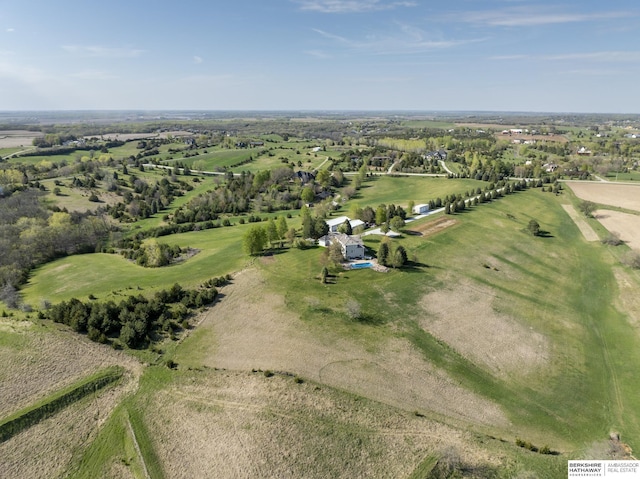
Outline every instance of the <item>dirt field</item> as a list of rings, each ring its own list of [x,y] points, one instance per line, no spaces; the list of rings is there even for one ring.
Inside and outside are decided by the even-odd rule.
[[[257,270],[247,270],[234,277],[234,284],[223,288],[224,300],[206,313],[186,356],[176,358],[178,363],[196,367],[204,365],[238,371],[248,371],[254,368],[287,371],[409,411],[430,411],[474,423],[503,427],[508,426],[508,421],[497,406],[460,386],[443,372],[429,365],[407,340],[399,338],[381,341],[374,352],[368,345],[325,334],[321,337],[286,308],[283,297],[269,292]]]
[[[427,237],[442,231],[447,228],[455,225],[459,222],[457,220],[446,217],[441,217],[436,220],[431,222],[424,223],[416,226],[411,225],[411,227],[408,231]]]
[[[581,199],[590,201],[597,203],[624,208],[640,212],[640,184],[636,185],[630,184],[618,184],[606,182],[582,182],[574,181],[563,183],[567,186]]]
[[[150,133],[112,133],[99,136],[106,140],[134,141],[135,140],[153,138],[161,138],[166,139],[170,135],[174,137],[182,137],[193,136],[193,133],[185,131],[170,131],[172,132]],[[87,139],[93,138],[96,136],[87,136]]]
[[[213,470],[216,477],[237,478],[262,477],[294,478],[359,477],[394,478],[407,477],[427,454],[455,449],[467,463],[496,465],[498,458],[473,444],[471,435],[436,422],[308,382],[296,384],[292,377],[278,376],[267,378],[261,373],[204,370],[180,377],[171,388],[153,396],[148,408],[147,421],[154,434],[154,443],[167,476],[173,478],[210,477]]]
[[[493,290],[479,285],[461,283],[447,290],[440,290],[427,294],[420,302],[426,313],[421,320],[422,327],[435,336],[444,341],[461,354],[475,363],[483,365],[497,376],[524,376],[537,370],[549,360],[549,346],[544,336],[519,323],[515,318],[497,312],[492,308],[496,298]]]
[[[619,234],[621,239],[631,248],[636,250],[640,250],[640,216],[611,210],[598,210],[593,213],[594,217],[610,232],[614,232]],[[640,188],[638,192],[640,195]]]
[[[566,205],[562,205],[565,210],[569,215],[581,232],[587,241],[598,241],[599,239],[597,234],[590,225],[586,222],[585,218],[578,213],[572,205],[564,204]]]
[[[105,367],[119,364],[133,371],[140,371],[141,367],[138,362],[122,352],[115,351],[108,347],[92,343],[85,338],[70,332],[66,333],[45,330],[27,321],[21,322],[2,320],[0,324],[0,362],[3,366],[0,370],[0,417],[4,417],[30,404],[46,395],[98,370]]]
[[[34,138],[42,136],[42,133],[38,132],[33,132],[25,130],[0,130],[0,148],[15,148],[23,146],[26,147],[31,147]]]

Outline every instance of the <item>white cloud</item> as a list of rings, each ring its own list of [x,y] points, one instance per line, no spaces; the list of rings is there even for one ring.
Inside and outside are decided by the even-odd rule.
[[[328,59],[333,58],[333,56],[321,50],[309,50],[304,52],[307,53],[305,54],[321,59]]]
[[[490,60],[501,61],[523,60],[534,61],[569,61],[576,60],[584,62],[619,63],[636,63],[640,62],[640,51],[600,51],[596,52],[570,53],[562,53],[541,55],[525,55],[521,54],[511,55],[502,55],[489,57]]]
[[[397,24],[399,32],[389,35],[371,35],[362,40],[351,39],[337,35],[318,29],[312,29],[317,33],[325,38],[333,41],[353,52],[365,53],[377,55],[391,55],[414,54],[450,48],[461,45],[483,41],[483,39],[459,40],[450,40],[433,38],[423,30],[409,25]]]
[[[413,7],[417,5],[414,1],[396,1],[366,0],[291,0],[300,5],[301,10],[308,11],[312,11],[324,13],[360,13],[374,11],[389,10],[401,7]]]
[[[204,60],[199,56],[193,56],[193,61],[195,64],[199,64],[203,63]]]
[[[638,15],[634,12],[626,12],[622,11],[612,12],[583,13],[575,12],[562,12],[549,10],[545,12],[539,8],[523,7],[514,7],[502,10],[457,12],[444,15],[447,20],[481,25],[490,26],[516,27],[523,26],[535,26],[570,23],[577,23],[611,19],[623,18]]]
[[[96,81],[103,80],[110,80],[117,79],[117,76],[106,72],[93,70],[87,70],[79,72],[68,75],[69,77],[77,79],[86,80]]]
[[[13,28],[8,28],[7,27],[6,32],[10,33],[15,32],[15,29]]]
[[[114,58],[132,58],[137,57],[143,54],[145,50],[126,48],[113,48],[101,46],[90,46],[70,45],[66,45],[61,47],[69,53],[89,57]]]

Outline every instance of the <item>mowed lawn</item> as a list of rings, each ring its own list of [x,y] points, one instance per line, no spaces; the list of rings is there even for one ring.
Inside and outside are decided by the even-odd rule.
[[[352,201],[361,206],[371,206],[375,209],[379,204],[392,204],[406,206],[411,199],[416,204],[426,203],[439,197],[444,200],[446,195],[460,194],[464,196],[465,192],[474,190],[479,187],[483,189],[489,185],[485,182],[468,179],[457,179],[453,180],[439,177],[424,177],[414,176],[406,177],[374,176],[363,182],[362,187]]]
[[[160,238],[160,241],[196,249],[200,251],[184,262],[161,268],[146,268],[139,266],[117,254],[92,254],[71,256],[47,264],[34,271],[23,291],[25,302],[37,306],[45,299],[55,302],[72,298],[87,298],[91,293],[100,299],[113,298],[112,292],[116,291],[120,294],[137,294],[170,287],[176,282],[186,287],[195,287],[208,279],[241,269],[249,259],[242,251],[242,236],[248,225],[239,225],[231,227],[220,228],[174,235]]]

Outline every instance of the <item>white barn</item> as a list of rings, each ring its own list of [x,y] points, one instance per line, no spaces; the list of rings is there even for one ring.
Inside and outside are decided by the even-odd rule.
[[[426,214],[429,210],[429,205],[427,204],[418,204],[413,207],[413,213],[418,215],[422,214]]]

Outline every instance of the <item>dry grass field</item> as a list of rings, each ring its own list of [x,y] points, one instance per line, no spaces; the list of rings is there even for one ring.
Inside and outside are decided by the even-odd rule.
[[[550,353],[548,344],[543,334],[534,331],[520,323],[516,318],[494,311],[493,304],[496,299],[496,290],[469,282],[455,284],[449,288],[432,292],[424,296],[421,301],[422,306],[428,314],[420,320],[422,327],[436,337],[444,341],[470,360],[485,367],[498,377],[513,376],[524,378],[527,374],[540,370],[548,362]]]
[[[471,423],[508,428],[509,423],[499,407],[478,395],[464,388],[442,371],[429,364],[407,339],[400,337],[380,341],[374,346],[364,341],[349,340],[325,330],[319,335],[313,325],[302,322],[296,315],[286,308],[284,297],[268,291],[259,272],[252,269],[235,276],[233,284],[223,289],[224,299],[214,308],[205,312],[198,331],[183,343],[184,356],[178,354],[176,359],[179,364],[192,367],[220,367],[237,371],[248,371],[255,368],[289,372],[407,410],[429,411]]]
[[[123,382],[99,392],[65,408],[51,417],[29,428],[5,442],[0,443],[0,477],[12,478],[46,479],[64,477],[75,456],[94,439],[100,428],[123,398],[134,390],[137,384],[137,376],[128,373]],[[112,477],[128,477],[115,475]]]
[[[571,188],[578,198],[596,203],[634,210],[640,212],[640,185],[624,184],[616,184],[605,182],[583,182],[573,181],[564,183]]]
[[[454,450],[468,465],[497,467],[500,459],[473,441],[473,435],[419,416],[309,382],[297,383],[289,376],[278,375],[267,377],[259,372],[234,372],[206,370],[177,377],[172,386],[153,396],[145,419],[154,433],[154,444],[168,478],[212,477],[213,470],[216,477],[271,477],[288,478],[365,477],[388,478],[408,477],[420,462],[430,454],[441,454]]]
[[[410,229],[407,230],[411,233],[415,233],[427,237],[440,232],[444,230],[457,224],[458,221],[447,216],[443,216],[434,221],[423,223],[416,226],[412,225]]]
[[[81,336],[44,329],[28,321],[19,322],[6,320],[0,322],[0,362],[3,366],[0,370],[0,417],[5,417],[12,413],[25,407],[52,392],[62,388],[102,368],[119,364],[138,376],[141,372],[142,367],[136,360],[122,352],[115,351],[108,347],[93,343]]]
[[[587,222],[583,216],[580,215],[572,205],[564,204],[566,205],[562,205],[564,209],[574,222],[584,237],[588,241],[597,241],[599,238],[597,234],[593,229]]]
[[[65,408],[51,417],[29,428],[0,444],[0,476],[10,478],[43,478],[62,477],[74,458],[93,438],[114,409],[126,395],[135,391],[143,366],[130,356],[107,347],[90,342],[85,338],[74,334],[43,329],[28,321],[19,322],[3,320],[0,324],[0,361],[3,365],[0,371],[0,417],[4,417],[33,403],[49,394],[66,386],[107,366],[120,365],[126,368],[125,376],[120,382]]]

